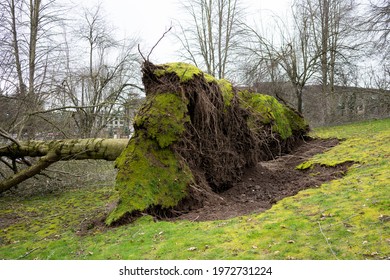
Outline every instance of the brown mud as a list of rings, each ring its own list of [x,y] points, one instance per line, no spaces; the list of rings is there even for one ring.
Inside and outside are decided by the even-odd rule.
[[[217,220],[221,220],[254,213],[259,213],[271,208],[276,202],[286,197],[295,195],[300,191],[305,189],[318,187],[325,182],[341,177],[347,170],[348,164],[331,167],[317,166],[313,169],[303,171],[296,169],[296,166],[312,157],[313,155],[321,153],[338,144],[338,140],[334,139],[312,139],[306,141],[287,155],[281,156],[273,160],[260,162],[256,165],[246,170],[240,182],[236,184],[231,188],[214,196],[211,200],[205,202],[203,207],[182,214],[172,219],[181,219],[196,221]]]

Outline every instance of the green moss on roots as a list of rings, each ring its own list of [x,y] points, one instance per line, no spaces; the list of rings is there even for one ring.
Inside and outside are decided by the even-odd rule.
[[[148,99],[145,105],[138,113],[135,119],[134,126],[138,129],[142,129],[146,131],[146,138],[153,139],[158,143],[160,148],[164,148],[167,147],[176,141],[185,130],[185,123],[189,122],[189,117],[187,114],[187,107],[188,101],[173,93],[166,93],[155,95]]]
[[[106,222],[110,224],[119,220],[127,214],[130,214],[135,211],[143,211],[153,206],[160,206],[163,208],[175,207],[181,200],[187,196],[187,188],[193,180],[192,174],[189,168],[183,161],[179,159],[171,149],[167,148],[161,148],[155,141],[140,133],[131,139],[127,148],[117,160],[117,165],[119,169],[116,181],[116,187],[119,193],[120,199],[117,207],[109,216]]]
[[[216,79],[212,76],[205,73],[204,73],[196,67],[192,65],[187,63],[178,62],[176,63],[168,63],[160,66],[160,68],[156,69],[153,73],[158,77],[164,76],[168,73],[174,73],[179,77],[181,82],[185,83],[191,80],[196,75],[200,76],[200,74],[204,76],[207,82],[211,82],[215,80]]]
[[[248,125],[253,131],[258,132],[264,127],[260,124],[270,124],[271,126],[272,132],[277,134],[284,140],[285,140],[292,136],[294,131],[307,131],[308,126],[305,120],[290,108],[287,107],[278,102],[274,97],[268,95],[253,93],[247,91],[243,91],[239,93],[241,100],[241,105],[251,113],[248,119]]]
[[[226,107],[231,106],[231,103],[234,97],[234,92],[232,84],[228,81],[224,79],[220,79],[222,80],[218,80],[217,82],[221,90],[222,95],[224,102],[224,104]]]

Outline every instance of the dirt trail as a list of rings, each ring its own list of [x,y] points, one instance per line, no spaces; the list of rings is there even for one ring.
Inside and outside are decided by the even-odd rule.
[[[294,169],[296,166],[316,154],[322,153],[328,149],[338,144],[336,139],[326,140],[317,139],[305,142],[297,148],[290,154],[282,156],[274,160],[264,162],[260,162],[254,167],[246,171],[241,182],[228,190],[222,193],[211,202],[201,208],[182,215],[176,218],[198,221],[226,219],[247,214],[262,212],[272,207],[273,204],[285,197],[294,195],[304,189],[317,187],[323,183],[342,176],[346,170],[348,166],[340,166],[332,168],[326,167],[316,167],[315,170],[302,171]]]

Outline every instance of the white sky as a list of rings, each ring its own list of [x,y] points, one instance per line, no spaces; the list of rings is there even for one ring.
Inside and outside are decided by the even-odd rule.
[[[183,12],[180,8],[180,0],[83,0],[76,2],[87,6],[99,3],[102,3],[108,17],[107,20],[119,29],[120,35],[135,36],[141,38],[141,48],[147,54],[152,46],[156,43],[165,31],[170,27],[172,22],[179,18]],[[291,0],[241,0],[249,16],[254,17],[265,16],[270,10],[276,13],[281,12],[285,12],[289,9]],[[151,59],[159,63],[178,60],[179,59],[175,54],[175,49],[172,36],[168,36],[158,46],[153,52]]]

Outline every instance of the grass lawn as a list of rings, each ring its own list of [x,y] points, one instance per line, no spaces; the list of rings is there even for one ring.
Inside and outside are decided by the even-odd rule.
[[[354,162],[345,176],[312,189],[301,191],[297,195],[283,199],[266,212],[222,221],[201,222],[181,221],[173,222],[155,221],[149,216],[144,216],[132,224],[111,228],[94,227],[93,220],[106,215],[107,205],[117,198],[112,184],[86,184],[42,194],[37,193],[30,196],[0,196],[0,259],[136,259],[140,260],[179,259],[319,259],[390,259],[390,119],[339,126],[316,129],[312,134],[317,137],[336,137],[343,140],[341,144],[323,154],[317,155],[297,168],[309,168],[315,164],[328,165],[332,166],[346,162]]]

